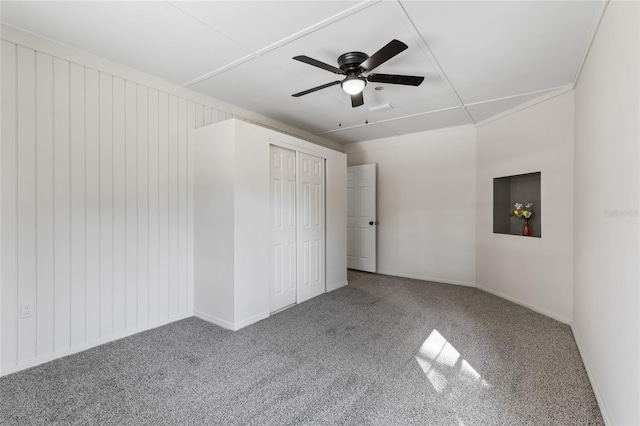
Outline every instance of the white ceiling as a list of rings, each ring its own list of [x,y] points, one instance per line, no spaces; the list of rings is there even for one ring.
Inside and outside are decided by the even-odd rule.
[[[186,1],[162,2],[44,1],[1,1],[1,19],[5,23],[149,73],[175,83],[342,143],[347,143],[478,122],[554,89],[573,83],[588,47],[601,10],[600,1]],[[364,92],[365,105],[352,109],[349,97],[337,85],[296,99],[291,94],[339,79],[336,75],[291,59],[295,55],[306,55],[337,67],[337,56],[348,51],[361,51],[371,55],[394,38],[408,44],[407,50],[375,69],[376,73],[420,75],[426,78],[420,87],[369,83]],[[367,108],[392,101],[394,109],[371,113]]]

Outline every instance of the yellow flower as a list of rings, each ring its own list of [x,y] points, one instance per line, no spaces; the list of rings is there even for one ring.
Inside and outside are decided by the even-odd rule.
[[[514,210],[513,213],[514,215],[518,215],[518,210]]]

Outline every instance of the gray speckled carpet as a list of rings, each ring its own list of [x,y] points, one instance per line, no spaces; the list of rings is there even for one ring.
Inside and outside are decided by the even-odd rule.
[[[349,286],[316,298],[233,333],[193,317],[111,343],[0,379],[0,425],[60,424],[141,425],[368,425],[601,425],[602,419],[569,326],[476,289],[349,271]]]

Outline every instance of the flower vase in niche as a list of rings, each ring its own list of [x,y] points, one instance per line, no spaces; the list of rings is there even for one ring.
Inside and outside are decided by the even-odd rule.
[[[524,223],[522,229],[522,236],[533,236],[533,230],[531,225],[529,221],[533,214],[532,208],[534,203],[528,203],[524,204],[520,203],[515,203],[515,210],[512,211],[512,215],[524,219]]]

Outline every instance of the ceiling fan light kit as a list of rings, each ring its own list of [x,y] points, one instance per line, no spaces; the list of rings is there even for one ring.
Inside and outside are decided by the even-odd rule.
[[[366,85],[366,79],[359,77],[352,77],[350,76],[343,80],[341,84],[342,89],[349,95],[354,95],[359,93],[363,91]]]
[[[364,72],[369,72],[408,48],[406,44],[398,40],[394,39],[371,56],[361,52],[348,52],[341,55],[338,59],[338,68],[304,55],[296,56],[293,59],[325,70],[340,75],[346,75],[346,79],[332,82],[291,95],[294,97],[298,97],[339,84],[345,92],[351,96],[352,108],[363,105],[364,101],[362,92],[368,82],[415,86],[419,86],[425,77],[388,74],[371,74],[363,77]]]

